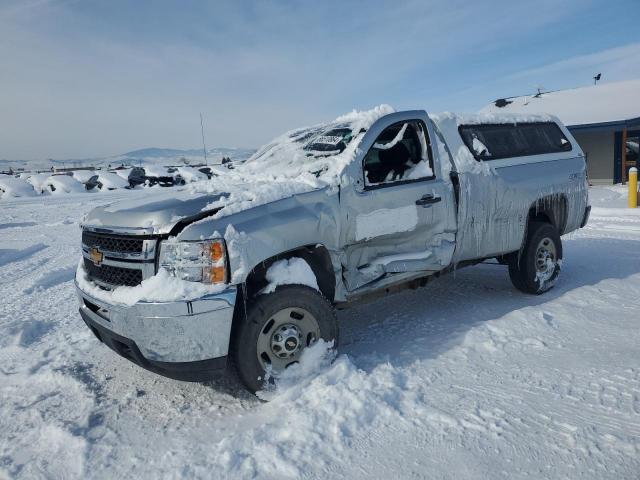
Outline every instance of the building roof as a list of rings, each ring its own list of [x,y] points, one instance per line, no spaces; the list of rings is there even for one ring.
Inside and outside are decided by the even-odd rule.
[[[495,101],[481,109],[480,113],[545,113],[557,116],[566,125],[572,127],[589,127],[640,123],[640,79],[620,82],[600,84],[592,86],[572,89],[547,92],[532,95],[506,98]]]

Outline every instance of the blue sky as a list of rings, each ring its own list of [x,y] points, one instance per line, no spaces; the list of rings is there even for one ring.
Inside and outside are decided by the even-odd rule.
[[[588,85],[594,73],[603,72],[603,83],[640,77],[640,6],[637,1],[547,0],[525,1],[394,1],[254,2],[59,0],[0,0],[0,159],[80,158],[116,154],[147,146],[193,148],[200,144],[199,111],[205,116],[207,144],[211,146],[256,147],[288,129],[329,120],[347,111],[388,103],[397,109],[422,108],[432,111],[476,111],[494,98],[533,92],[539,86],[549,90]]]

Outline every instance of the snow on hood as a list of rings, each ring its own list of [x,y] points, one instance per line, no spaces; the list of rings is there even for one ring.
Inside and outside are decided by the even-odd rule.
[[[168,233],[174,225],[185,218],[196,217],[206,209],[207,204],[227,194],[223,193],[215,195],[201,194],[197,195],[183,188],[174,188],[170,189],[163,189],[147,195],[110,204],[93,209],[83,219],[82,224],[102,228],[116,227],[136,230],[146,234],[157,234]]]
[[[299,194],[338,185],[342,172],[354,157],[359,143],[366,130],[378,119],[394,111],[389,105],[381,105],[367,111],[353,111],[341,116],[330,122],[293,130],[275,139],[261,148],[245,162],[210,179],[192,183],[185,188],[171,189],[142,199],[130,200],[95,209],[87,215],[83,223],[94,226],[145,227],[149,233],[168,233],[177,222],[187,217],[193,217],[202,212],[214,212],[213,218],[217,218]]]

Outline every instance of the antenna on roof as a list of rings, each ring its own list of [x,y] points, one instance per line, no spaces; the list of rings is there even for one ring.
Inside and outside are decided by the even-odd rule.
[[[603,74],[599,73],[593,77],[594,81],[594,85],[596,85],[599,80],[601,79],[601,75]]]
[[[205,161],[205,165],[209,166],[208,165],[207,156],[205,141],[203,123],[203,117],[201,112],[200,114],[201,126],[201,130],[203,146],[204,157]]]

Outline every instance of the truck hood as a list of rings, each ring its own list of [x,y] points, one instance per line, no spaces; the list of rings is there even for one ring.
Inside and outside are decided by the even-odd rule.
[[[186,189],[177,191],[172,188],[172,191],[155,193],[139,198],[117,202],[93,209],[86,215],[82,222],[83,226],[106,230],[125,231],[135,234],[165,234],[170,232],[179,222],[196,220],[214,213],[222,207],[208,207],[208,205],[217,203],[222,198],[228,196],[228,193],[208,194],[202,194],[198,195]]]

